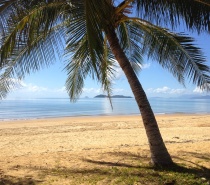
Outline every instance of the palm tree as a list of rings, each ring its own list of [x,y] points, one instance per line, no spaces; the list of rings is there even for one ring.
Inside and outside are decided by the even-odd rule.
[[[174,164],[166,148],[161,135],[153,112],[139,80],[137,74],[142,64],[142,56],[146,55],[150,58],[156,61],[164,68],[170,71],[179,82],[184,84],[186,77],[203,89],[210,90],[208,85],[210,81],[209,68],[205,63],[205,58],[200,49],[193,44],[194,39],[184,34],[175,33],[171,31],[183,24],[190,30],[200,33],[210,31],[209,18],[210,20],[210,4],[209,0],[126,0],[53,0],[3,0],[0,4],[0,28],[1,32],[0,39],[1,54],[0,63],[0,97],[4,98],[11,89],[16,85],[17,79],[22,79],[28,74],[36,71],[57,61],[64,53],[65,63],[65,69],[68,75],[66,82],[66,89],[69,94],[71,100],[76,100],[81,93],[84,84],[84,80],[88,75],[100,82],[104,91],[110,96],[112,92],[111,82],[114,77],[115,71],[116,61],[125,73],[141,113],[147,136],[151,153],[151,161],[153,165],[167,166]]]

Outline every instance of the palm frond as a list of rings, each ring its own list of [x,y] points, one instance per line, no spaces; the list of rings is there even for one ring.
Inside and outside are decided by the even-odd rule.
[[[30,72],[35,72],[54,63],[58,60],[59,60],[59,56],[62,57],[64,49],[65,45],[64,38],[65,31],[64,33],[63,27],[57,27],[53,29],[51,29],[51,33],[49,33],[47,38],[45,38],[45,34],[44,33],[40,35],[39,36],[31,45],[30,48],[26,45],[16,50],[14,50],[12,55],[8,60],[4,66],[0,71],[0,82],[1,84],[0,99],[5,97],[7,93],[13,89],[18,84],[12,82],[14,81],[10,79],[23,79],[26,75],[32,73]],[[30,50],[30,55],[29,52],[29,48]]]
[[[104,51],[103,56],[102,56],[95,58],[95,62],[92,61],[92,58],[89,51],[89,42],[87,34],[88,33],[84,34],[80,40],[74,43],[70,42],[72,47],[68,47],[67,54],[71,56],[68,58],[66,67],[65,68],[68,77],[66,81],[66,88],[71,100],[74,101],[79,97],[82,92],[84,84],[84,80],[88,75],[92,78],[95,79],[102,84],[103,89],[110,95],[111,93],[111,77],[113,74],[113,69],[112,67],[114,62],[113,57],[108,50],[104,44]],[[101,61],[102,57],[104,59]],[[75,41],[74,39],[71,41]]]
[[[51,4],[41,3],[31,9],[30,8],[27,12],[22,10],[26,7],[18,6],[18,7],[14,13],[10,13],[10,18],[7,22],[8,25],[5,29],[5,35],[1,40],[1,55],[0,66],[3,66],[7,60],[6,59],[13,55],[13,51],[18,49],[24,45],[28,44],[28,51],[30,54],[30,46],[34,40],[38,37],[40,33],[43,34],[47,35],[51,28],[60,22],[61,18],[62,20],[61,12],[66,4],[64,4],[61,2],[55,2]],[[7,29],[8,26],[10,29]]]
[[[140,18],[144,19],[154,24],[161,25],[176,27],[180,26],[180,23],[184,22],[187,27],[191,30],[195,31],[195,30],[199,33],[204,31],[205,32],[210,32],[210,1],[208,0],[135,0],[135,3],[137,3],[137,9],[140,16]]]
[[[210,78],[209,76],[210,68],[205,64],[206,60],[202,53],[200,48],[196,47],[193,43],[194,39],[183,34],[178,34],[172,33],[167,30],[151,24],[143,20],[134,21],[139,25],[139,29],[144,30],[144,37],[142,40],[143,52],[149,57],[154,59],[159,62],[161,66],[169,70],[178,80],[180,82],[184,84],[185,77],[188,77],[192,82],[200,87],[207,88],[205,89],[209,90],[208,84],[210,83]]]
[[[10,90],[11,92],[11,88],[12,89],[18,84],[14,83],[15,82],[11,79],[13,78],[9,78],[5,77],[2,73],[0,76],[0,99],[6,98],[7,95]]]
[[[0,46],[2,45],[3,39],[1,38],[5,37],[5,36],[7,32],[7,21],[10,16],[10,13],[13,11],[12,4],[16,4],[14,2],[17,0],[4,0],[0,2]]]
[[[114,1],[112,0],[101,1],[95,0],[85,0],[85,12],[84,10],[86,24],[86,28],[88,39],[90,54],[92,62],[94,63],[98,60],[95,58],[97,58],[102,61],[103,61],[103,54],[104,50],[103,45],[104,37],[104,33],[110,26],[114,27],[115,25],[115,13],[114,4],[113,6]],[[95,68],[96,70],[96,65]]]
[[[100,14],[101,12],[99,14],[98,8],[102,6],[103,5],[99,5],[99,2],[96,0],[85,0],[85,8],[84,13],[86,22],[86,26],[87,36],[89,46],[89,50],[92,62],[93,62],[95,70],[96,70],[96,64],[95,66],[97,56],[101,56],[101,54],[103,50],[101,43],[103,43],[103,38],[101,30],[102,28],[100,24],[101,20]]]
[[[0,62],[0,71],[1,89],[5,89],[0,96],[4,97],[6,93],[13,88],[15,84],[10,83],[13,78],[21,79],[25,77],[25,75],[38,70],[53,63],[57,60],[62,57],[62,53],[64,49],[64,45],[65,31],[64,27],[66,23],[63,18],[63,14],[61,14],[65,9],[68,5],[65,3],[59,1],[55,1],[52,3],[46,4],[45,2],[35,1],[30,1],[29,5],[24,1],[19,1],[23,3],[18,5],[13,11],[9,13],[9,16],[6,21],[7,25],[3,29],[5,34],[1,36],[0,55],[1,55]],[[36,6],[28,7],[31,3],[31,5],[36,2]]]
[[[71,56],[68,57],[67,64],[65,68],[65,69],[67,72],[66,89],[69,95],[70,99],[70,100],[74,101],[79,97],[82,92],[82,89],[84,85],[84,80],[87,76],[89,73],[93,73],[94,76],[94,71],[91,64],[91,57],[89,56],[88,47],[88,40],[86,35],[83,35],[83,36],[77,44],[73,45],[72,44],[70,48],[68,48],[68,55],[70,54]],[[72,55],[71,54],[72,51]]]
[[[68,34],[66,52],[70,57],[67,63],[66,70],[68,74],[68,78],[66,82],[66,87],[69,94],[71,100],[76,100],[79,96],[81,94],[85,79],[87,75],[101,83],[103,90],[107,92],[109,98],[110,97],[111,91],[111,78],[110,78],[112,71],[113,60],[110,60],[114,57],[110,53],[110,49],[105,45],[108,44],[104,42],[104,35],[103,31],[106,26],[105,18],[110,15],[114,12],[114,10],[110,11],[110,4],[112,1],[109,2],[107,1],[100,2],[96,0],[86,1],[88,0],[84,1],[84,6],[80,5],[79,12],[74,15],[74,19],[69,27],[67,32]]]
[[[119,39],[120,44],[131,64],[131,65],[136,73],[138,73],[140,70],[143,62],[142,55],[142,50],[140,45],[139,44],[142,38],[142,31],[134,26],[136,25],[132,23],[134,22],[128,21],[124,21],[120,23],[117,30],[117,34]]]
[[[104,41],[104,46],[103,61],[101,61],[101,65],[100,69],[101,77],[99,80],[101,82],[103,90],[108,93],[107,94],[110,102],[111,107],[113,108],[112,101],[111,102],[112,88],[112,80],[115,76],[115,72],[114,67],[116,67],[114,57],[109,47],[108,46],[107,39],[105,36]]]

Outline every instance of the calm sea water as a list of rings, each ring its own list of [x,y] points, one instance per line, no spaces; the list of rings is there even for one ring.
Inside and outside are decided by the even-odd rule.
[[[87,116],[110,115],[125,115],[140,114],[136,103],[133,98],[129,99],[112,99],[113,109],[112,109],[108,100],[106,99],[101,99],[91,98],[89,99],[79,99],[76,103],[72,103],[67,99],[44,99],[22,100],[6,100],[0,101],[0,120],[23,119],[49,118],[54,117],[82,116]],[[210,99],[180,99],[158,98],[151,98],[150,101],[152,107],[155,114],[159,114],[182,113],[203,114],[210,113]]]

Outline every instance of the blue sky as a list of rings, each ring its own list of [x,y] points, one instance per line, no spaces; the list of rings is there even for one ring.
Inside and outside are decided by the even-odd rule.
[[[65,81],[67,77],[63,70],[64,64],[63,66],[61,62],[57,61],[57,63],[48,68],[43,69],[38,72],[32,74],[27,76],[22,82],[22,87],[16,89],[8,95],[7,99],[19,99],[42,98],[68,98],[68,95],[65,90]],[[185,95],[205,95],[208,93],[202,91],[191,83],[186,83],[186,88],[181,85],[177,81],[167,70],[163,69],[154,61],[148,61],[145,57],[145,63],[142,70],[139,74],[139,79],[145,91],[149,97],[177,97]],[[133,96],[128,83],[123,73],[120,69],[117,69],[116,79],[113,82],[113,95],[120,94]],[[100,86],[101,85],[89,78],[85,82],[85,86],[82,93],[81,97],[93,97],[99,94],[103,94],[103,90],[102,92]],[[196,38],[196,44],[203,49],[204,55],[206,56],[209,66],[210,64],[210,53],[209,48],[210,40],[210,36],[206,34],[203,34],[199,36],[195,34],[190,35]]]

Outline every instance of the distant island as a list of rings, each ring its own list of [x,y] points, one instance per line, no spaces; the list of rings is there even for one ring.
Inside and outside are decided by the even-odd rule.
[[[111,96],[111,98],[133,98],[130,96],[118,95],[115,95]],[[99,95],[98,95],[93,98],[105,98],[109,97],[106,95],[101,95],[103,94]]]

